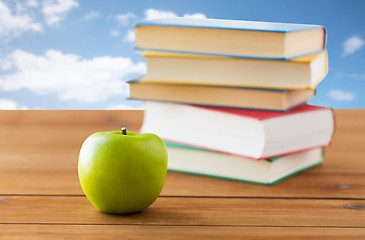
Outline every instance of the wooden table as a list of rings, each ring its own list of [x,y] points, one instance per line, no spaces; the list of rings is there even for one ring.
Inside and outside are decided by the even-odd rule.
[[[333,142],[326,154],[325,163],[321,166],[293,177],[274,186],[265,186],[213,178],[169,172],[162,194],[153,205],[142,213],[122,216],[103,214],[94,208],[83,194],[77,178],[77,163],[78,153],[83,140],[93,132],[119,129],[124,125],[130,130],[136,130],[140,127],[143,117],[143,111],[0,111],[0,239],[141,239],[161,239],[165,238],[186,239],[193,237],[200,239],[288,239],[365,239],[365,110],[335,110],[337,128]]]

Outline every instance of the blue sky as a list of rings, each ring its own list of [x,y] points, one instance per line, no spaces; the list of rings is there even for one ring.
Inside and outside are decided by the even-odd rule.
[[[336,108],[365,108],[365,0],[308,0],[304,1],[286,0],[224,0],[220,1],[196,0],[173,1],[117,0],[0,0],[0,109],[143,109],[145,103],[138,101],[127,101],[128,87],[124,82],[145,72],[146,68],[145,60],[133,48],[133,25],[137,22],[147,19],[170,16],[200,17],[243,20],[319,24],[325,26],[328,34],[327,45],[329,56],[329,74],[318,86],[316,96],[308,103]]]

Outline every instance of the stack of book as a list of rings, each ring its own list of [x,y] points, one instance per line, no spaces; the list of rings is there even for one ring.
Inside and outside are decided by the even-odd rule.
[[[274,184],[288,177],[322,163],[324,156],[324,149],[331,141],[334,130],[334,118],[332,109],[324,107],[309,105],[305,102],[314,97],[317,84],[323,80],[328,70],[327,53],[325,48],[326,34],[325,29],[318,25],[276,23],[207,19],[172,18],[141,22],[135,26],[136,38],[136,49],[142,50],[142,54],[147,60],[147,72],[145,76],[130,81],[130,99],[146,100],[146,109],[141,132],[155,133],[165,141],[168,150],[170,170],[264,184]]]

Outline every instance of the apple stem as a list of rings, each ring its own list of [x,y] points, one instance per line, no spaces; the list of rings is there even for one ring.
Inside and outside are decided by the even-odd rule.
[[[121,129],[123,135],[127,135],[126,127],[125,129],[124,127],[122,128]]]

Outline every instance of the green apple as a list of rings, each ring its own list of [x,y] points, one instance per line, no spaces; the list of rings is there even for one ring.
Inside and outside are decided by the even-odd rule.
[[[153,134],[142,134],[126,131],[124,127],[122,131],[98,132],[91,135],[86,139],[82,145],[79,156],[78,169],[79,178],[83,191],[91,203],[99,210],[106,213],[122,214],[139,212],[149,207],[158,197],[164,185],[167,171],[167,165],[168,157],[166,148],[164,142],[157,136]]]

